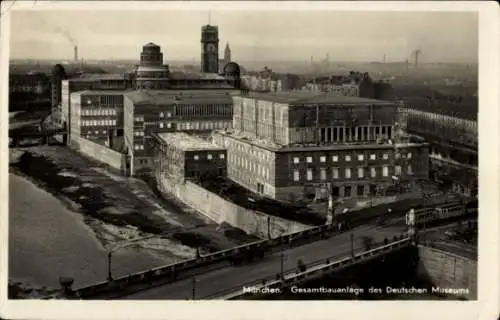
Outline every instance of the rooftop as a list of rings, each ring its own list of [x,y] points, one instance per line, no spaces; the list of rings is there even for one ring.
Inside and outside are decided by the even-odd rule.
[[[83,90],[81,91],[73,92],[70,94],[75,95],[100,95],[123,95],[129,92],[132,92],[129,90]]]
[[[256,99],[271,101],[280,103],[295,104],[312,104],[345,105],[394,105],[394,102],[358,97],[336,96],[326,93],[317,93],[311,92],[298,91],[294,92],[282,92],[262,93],[252,92],[247,95],[243,94],[239,95]]]
[[[206,73],[198,72],[200,73],[190,72],[183,72],[175,71],[170,73],[170,78],[176,80],[174,79],[179,79],[200,80],[224,80],[226,79],[222,76],[216,73]]]
[[[101,73],[84,73],[82,74],[81,74],[77,77],[72,78],[71,80],[75,79],[78,80],[106,80],[123,80],[127,78],[128,77],[124,74]]]
[[[366,149],[374,150],[381,149],[390,149],[396,147],[404,147],[421,146],[427,143],[424,142],[414,141],[409,139],[396,143],[392,143],[386,142],[377,144],[377,143],[358,142],[349,143],[349,142],[338,144],[300,144],[284,145],[263,139],[259,139],[242,132],[236,131],[228,131],[220,130],[215,132],[215,134],[224,135],[253,145],[273,152],[286,152],[309,151],[349,150]]]
[[[167,133],[158,133],[158,136],[169,145],[173,146],[184,151],[212,150],[225,150],[225,149],[210,142],[202,138],[193,135],[189,135],[183,132],[171,132]]]
[[[126,93],[126,97],[136,104],[142,104],[159,105],[176,103],[177,104],[187,104],[185,103],[194,104],[198,103],[201,104],[207,103],[218,104],[216,103],[225,104],[232,104],[232,99],[230,93],[233,90],[220,90],[216,91],[212,90],[167,90],[169,91],[161,90],[137,90]]]

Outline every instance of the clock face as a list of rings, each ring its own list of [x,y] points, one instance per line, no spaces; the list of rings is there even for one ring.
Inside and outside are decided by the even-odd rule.
[[[208,44],[206,47],[207,51],[210,52],[215,52],[215,46],[212,44]]]

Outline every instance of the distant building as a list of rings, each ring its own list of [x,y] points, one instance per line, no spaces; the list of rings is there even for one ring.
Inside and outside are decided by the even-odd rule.
[[[187,179],[195,179],[201,177],[208,177],[225,176],[226,172],[226,150],[202,138],[190,135],[180,132],[172,132],[168,133],[160,133],[152,134],[152,140],[154,147],[154,166],[156,177],[161,177],[171,181],[182,182]]]
[[[246,188],[278,200],[318,199],[327,197],[329,191],[335,197],[364,197],[383,193],[395,186],[406,187],[417,179],[428,178],[428,144],[412,141],[403,136],[397,126],[399,119],[399,106],[393,102],[354,97],[343,97],[307,92],[288,93],[255,93],[234,95],[233,130],[215,132],[213,136],[214,142],[227,149],[228,163],[228,177]]]
[[[9,74],[9,94],[22,93],[31,93],[35,95],[42,95],[49,91],[50,91],[50,77],[43,73],[29,73],[25,74]]]
[[[231,62],[231,50],[229,46],[229,43],[227,43],[224,52],[224,59],[219,60],[219,74],[223,74],[225,66]]]
[[[168,65],[163,64],[163,54],[160,47],[153,43],[144,44],[140,57],[140,61],[135,71],[135,88],[139,90],[142,89],[149,89],[156,90],[167,89],[169,86],[169,69]]]
[[[219,40],[218,27],[216,26],[206,25],[202,27],[201,40],[202,49],[201,58],[201,72],[206,73],[218,73],[219,69]]]

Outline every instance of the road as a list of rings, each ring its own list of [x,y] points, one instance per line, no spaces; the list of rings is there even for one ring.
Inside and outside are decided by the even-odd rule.
[[[240,289],[244,283],[252,282],[275,277],[281,271],[281,253],[277,252],[267,256],[262,260],[254,263],[241,266],[233,266],[211,271],[196,277],[196,285],[193,286],[193,278],[183,280],[131,294],[121,298],[138,300],[145,299],[153,300],[158,299],[182,300],[193,299],[193,287],[195,287],[195,299],[202,299],[232,289]],[[321,259],[344,257],[350,253],[351,243],[350,237],[351,231],[330,238],[283,251],[283,266],[285,271],[291,269],[297,268],[297,262],[300,258],[306,265]],[[355,237],[354,245],[357,252],[362,251],[363,247],[363,236],[372,237],[374,242],[382,242],[386,237],[390,242],[394,235],[400,235],[407,231],[406,226],[385,227],[363,226],[351,230]]]

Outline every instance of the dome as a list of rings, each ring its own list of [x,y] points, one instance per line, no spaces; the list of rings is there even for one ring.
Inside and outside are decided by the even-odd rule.
[[[66,74],[65,69],[61,64],[57,64],[53,66],[52,71],[52,75],[57,75],[64,76]]]
[[[159,46],[151,42],[147,43],[147,44],[142,47],[144,48],[159,48]]]
[[[240,74],[240,68],[238,64],[233,62],[229,62],[224,68],[224,74]]]

